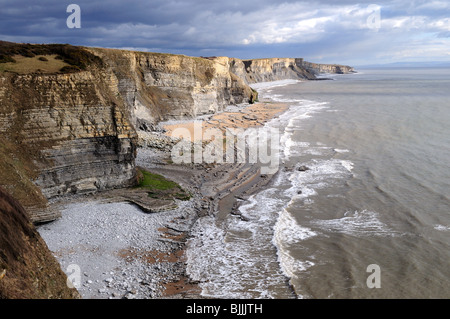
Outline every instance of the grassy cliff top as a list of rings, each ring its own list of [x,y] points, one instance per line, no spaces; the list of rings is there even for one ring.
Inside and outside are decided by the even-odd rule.
[[[0,41],[0,71],[8,71],[18,73],[33,73],[37,72],[48,73],[68,73],[86,70],[91,64],[102,65],[103,63],[101,59],[84,48],[67,44],[29,44]]]
[[[11,57],[15,60],[12,62],[0,63],[0,71],[8,71],[21,74],[33,73],[37,72],[44,73],[57,73],[61,71],[68,70],[70,67],[70,65],[63,61],[56,55],[39,55],[32,57],[27,57],[20,55],[15,55]]]

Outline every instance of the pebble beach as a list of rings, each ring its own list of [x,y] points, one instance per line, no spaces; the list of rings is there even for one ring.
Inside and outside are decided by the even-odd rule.
[[[158,149],[142,147],[138,149],[136,165],[160,174],[176,182],[193,195],[189,201],[176,201],[176,208],[156,213],[145,212],[132,202],[115,200],[107,192],[93,195],[81,195],[70,199],[53,203],[54,208],[60,209],[62,217],[55,221],[37,226],[38,230],[72,282],[75,284],[84,299],[124,299],[173,298],[201,298],[201,288],[186,275],[186,263],[185,248],[190,236],[190,231],[198,219],[205,216],[223,216],[232,212],[236,205],[270,180],[266,175],[261,177],[258,167],[246,164],[194,165],[179,165],[169,163],[170,150],[162,148]],[[286,109],[284,105],[260,103],[237,109],[235,107],[212,117],[205,124],[205,129],[213,125],[222,129],[229,127],[247,128],[261,125]],[[172,129],[183,125],[189,128],[192,122],[172,124],[166,128],[167,136]]]

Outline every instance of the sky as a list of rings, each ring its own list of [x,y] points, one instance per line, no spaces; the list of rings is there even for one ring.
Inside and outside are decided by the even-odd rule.
[[[38,1],[12,0],[8,1],[0,0],[0,40],[28,43],[69,43],[75,45],[128,49],[133,50],[182,54],[193,56],[226,56],[244,59],[279,57],[301,57],[310,62],[347,64],[353,66],[371,64],[420,61],[439,61],[450,62],[450,0],[413,1],[409,0],[332,1],[328,0],[312,1],[228,0],[112,0],[106,1],[88,0],[44,0]],[[81,11],[75,11],[66,9],[71,4],[77,4]]]

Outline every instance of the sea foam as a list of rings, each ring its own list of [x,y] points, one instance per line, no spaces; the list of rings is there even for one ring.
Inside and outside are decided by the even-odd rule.
[[[382,222],[381,223],[379,215],[377,212],[366,210],[360,211],[347,211],[342,217],[333,219],[312,221],[312,224],[316,225],[321,229],[330,232],[339,232],[354,236],[393,236],[397,234],[396,232],[392,230],[389,226]]]

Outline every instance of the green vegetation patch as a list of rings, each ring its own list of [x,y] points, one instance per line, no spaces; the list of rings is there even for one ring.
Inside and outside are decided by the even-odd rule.
[[[149,197],[160,199],[169,199],[173,198],[181,200],[190,200],[190,194],[183,190],[181,186],[174,182],[165,178],[164,176],[158,174],[152,173],[141,168],[138,168],[138,184],[136,187],[148,190]]]
[[[141,174],[142,172],[143,177],[139,182],[139,187],[143,187],[151,189],[160,190],[166,190],[171,189],[176,187],[181,188],[179,185],[172,181],[168,180],[164,177],[160,175],[149,172],[141,169]]]
[[[258,93],[255,89],[251,88],[252,92],[250,99],[250,104],[255,104],[253,103],[259,102],[258,97]]]

